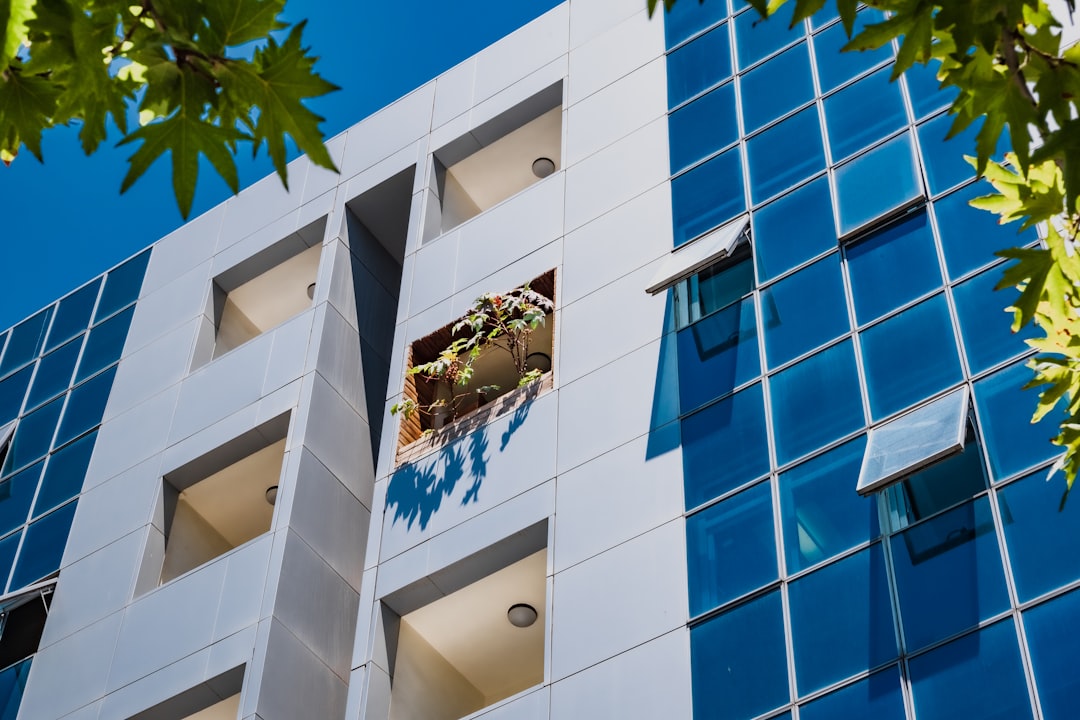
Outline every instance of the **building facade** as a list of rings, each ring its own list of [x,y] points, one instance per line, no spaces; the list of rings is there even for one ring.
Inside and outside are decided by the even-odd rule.
[[[7,574],[0,602],[0,717],[45,720],[593,718],[1071,718],[1080,606],[1080,554],[1071,551],[1080,511],[1045,474],[1055,457],[1053,420],[1031,426],[1023,338],[1009,334],[996,248],[1038,242],[967,206],[983,190],[960,157],[970,138],[945,142],[947,102],[929,70],[888,83],[893,51],[840,56],[845,34],[834,16],[796,25],[758,22],[749,8],[682,2],[669,17],[650,19],[639,0],[568,1],[328,142],[340,175],[294,160],[291,193],[269,176],[0,336],[0,569]],[[390,414],[403,399],[428,404],[445,392],[407,371],[438,356],[475,297],[528,285],[554,303],[528,350],[540,379],[523,387],[499,351],[485,352],[455,417]]]

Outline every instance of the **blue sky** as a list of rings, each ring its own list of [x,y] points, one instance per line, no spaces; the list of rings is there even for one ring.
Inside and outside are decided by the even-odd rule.
[[[44,165],[25,152],[9,168],[0,167],[0,204],[5,216],[0,237],[4,255],[0,265],[0,329],[6,328],[183,224],[173,199],[168,164],[161,160],[123,197],[118,192],[132,147],[114,148],[114,137],[89,158],[83,155],[74,132],[62,128],[47,133],[43,141]],[[312,102],[310,106],[325,118],[324,135],[332,136],[556,5],[560,0],[476,0],[465,4],[425,0],[385,3],[288,0],[285,17],[291,21],[309,19],[304,38],[320,58],[319,71],[343,90]],[[216,176],[204,172],[200,177],[192,217],[225,200],[230,192]],[[273,172],[264,152],[253,161],[248,150],[238,158],[243,186]]]

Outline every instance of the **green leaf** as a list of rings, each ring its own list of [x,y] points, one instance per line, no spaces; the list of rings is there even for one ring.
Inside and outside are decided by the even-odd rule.
[[[22,44],[27,38],[27,24],[34,16],[34,0],[0,0],[0,26],[3,30],[3,37],[0,46],[0,70],[7,68],[10,63],[16,56]]]
[[[35,76],[24,76],[19,72],[10,72],[5,79],[0,76],[0,152],[9,157],[16,156],[21,145],[25,145],[38,160],[42,160],[40,144],[42,131],[51,125],[51,117],[54,113],[59,92],[49,81]]]
[[[283,28],[285,24],[278,20],[278,15],[284,10],[285,0],[213,0],[205,5],[207,25],[203,32],[206,42],[201,44],[211,54],[223,55],[226,48],[260,40],[266,37],[273,31]]]

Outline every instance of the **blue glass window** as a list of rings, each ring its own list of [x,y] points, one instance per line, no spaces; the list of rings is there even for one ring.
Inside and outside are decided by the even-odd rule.
[[[755,136],[746,142],[752,202],[759,203],[825,168],[824,148],[821,140],[820,123],[816,107],[810,107]]]
[[[925,212],[920,211],[867,237],[847,246],[845,251],[850,278],[857,322],[864,325],[921,296],[941,287],[942,281],[934,241]]]
[[[82,338],[79,337],[45,356],[40,360],[33,385],[27,398],[26,408],[32,408],[64,391],[69,387],[82,344]]]
[[[742,178],[742,165],[738,148],[733,148],[675,178],[671,182],[674,233],[675,245],[680,245],[734,217],[745,210],[745,201]]]
[[[691,278],[689,296],[693,299],[694,305],[689,311],[689,317],[694,321],[725,307],[751,292],[754,286],[753,267],[748,258],[735,262],[721,262],[703,270]]]
[[[677,338],[678,351],[680,410],[685,413],[730,391],[760,374],[754,304],[753,298],[746,298],[679,331]]]
[[[33,658],[29,657],[22,661],[3,670],[0,674],[0,709],[0,720],[16,720]]]
[[[752,217],[754,250],[759,276],[764,282],[836,246],[836,233],[833,219],[828,178],[823,177],[813,181],[757,210]]]
[[[727,14],[727,7],[725,2],[684,2],[675,4],[670,12],[662,12],[665,32],[666,46],[671,48],[699,32],[724,19]]]
[[[692,97],[730,77],[732,71],[731,64],[730,41],[727,25],[724,24],[670,53],[667,57],[668,97],[669,107],[675,107]]]
[[[727,83],[673,112],[669,118],[670,158],[671,172],[676,173],[703,158],[738,140],[739,132],[735,106],[734,83]]]
[[[791,43],[803,37],[805,33],[804,23],[800,22],[793,28],[789,28],[789,23],[776,18],[764,22],[757,10],[749,9],[736,17],[734,21],[738,64],[740,69],[744,69]]]
[[[691,629],[691,663],[694,717],[715,720],[745,720],[787,703],[789,698],[783,617],[779,593],[773,592],[714,618]]]
[[[767,472],[769,467],[762,387],[757,384],[685,418],[681,423],[686,506],[692,508],[733,489]]]
[[[773,415],[773,425],[778,463],[783,465],[864,426],[862,403],[851,340],[847,340],[797,363],[771,378],[771,400]]]
[[[26,535],[13,576],[10,587],[23,587],[56,571],[60,565],[77,503],[71,502],[30,524],[26,531]]]
[[[0,381],[0,425],[5,424],[19,415],[27,389],[29,385],[34,368],[30,366]]]
[[[886,45],[875,51],[862,51],[840,52],[849,41],[842,23],[837,23],[814,36],[815,55],[822,94],[828,92],[874,66],[892,57],[892,45]],[[853,35],[858,35],[867,24],[883,22],[884,18],[880,11],[865,9],[857,14]]]
[[[1076,700],[1080,687],[1080,677],[1075,670],[1080,664],[1080,645],[1073,641],[1080,633],[1080,592],[1074,591],[1032,609],[1024,614],[1024,624],[1037,688],[1044,720],[1071,720],[1076,717]],[[1066,552],[1056,552],[1060,555],[1071,554]]]
[[[956,117],[948,114],[943,114],[918,126],[918,136],[926,171],[931,194],[936,195],[962,182],[973,179],[975,175],[975,168],[964,159],[964,155],[975,156],[976,139],[978,124],[974,123],[953,138],[946,140],[946,135]],[[1007,148],[1008,136],[1007,130],[999,137],[998,150],[993,156],[1000,159]]]
[[[947,304],[943,295],[938,295],[862,332],[860,339],[872,418],[878,420],[911,406],[961,380],[962,373]]]
[[[90,319],[97,297],[101,279],[97,279],[63,299],[58,305],[49,335],[46,350],[51,350],[79,334],[90,325]]]
[[[691,516],[686,521],[690,607],[691,616],[699,615],[760,587],[778,578],[770,483],[766,481]]]
[[[38,516],[78,495],[82,487],[96,438],[96,432],[87,435],[73,443],[53,453],[49,459],[34,508],[34,515]]]
[[[788,574],[796,573],[879,535],[876,499],[859,497],[852,489],[858,477],[866,441],[862,436],[779,475],[780,498],[785,556]]]
[[[8,536],[0,541],[0,588],[6,583],[11,571],[18,546],[23,534],[22,532],[17,532]]]
[[[1046,471],[1039,471],[1008,485],[999,492],[999,501],[1006,540],[1018,596],[1021,602],[1026,602],[1080,577],[1080,555],[1062,550],[1071,546],[1080,528],[1080,505],[1073,497],[1063,503],[1064,484],[1060,482],[1046,482]]]
[[[1002,268],[993,268],[955,287],[953,293],[965,351],[971,372],[975,374],[1027,350],[1024,340],[1039,335],[1034,326],[1029,324],[1016,334],[1011,333],[1012,311],[1006,312],[1004,308],[1012,305],[1019,294],[1014,288],[995,292],[994,288],[1001,278]]]
[[[833,254],[785,278],[761,293],[762,312],[766,345],[766,356],[769,367],[776,367],[849,331],[850,327],[838,255]]]
[[[896,83],[889,82],[890,68],[884,68],[823,100],[832,160],[836,162],[870,146],[877,141],[907,124],[907,117],[899,87]]]
[[[985,496],[916,525],[891,538],[893,563],[907,650],[911,652],[975,625],[1010,607],[989,501]]]
[[[795,667],[799,696],[804,695],[881,664],[897,656],[888,583],[880,544],[871,547],[801,578],[790,584],[789,594]]]
[[[133,302],[137,299],[143,282],[145,271],[151,251],[147,250],[110,272],[105,281],[105,286],[95,316],[95,322],[98,322]]]
[[[890,505],[891,516],[898,527],[904,527],[968,499],[985,489],[987,484],[982,458],[980,445],[971,436],[971,431],[963,450],[911,475],[904,481],[886,488],[885,493]]]
[[[5,535],[25,523],[29,517],[30,506],[37,488],[43,464],[39,462],[0,482],[0,535]],[[10,568],[10,557],[6,565],[0,564],[0,588],[7,577],[6,573]]]
[[[1013,621],[1006,620],[966,636],[909,661],[915,711],[919,720],[955,720],[959,718],[976,718],[1000,720],[1019,720],[1032,717],[1027,685],[1022,667]]]
[[[934,207],[949,276],[954,279],[964,275],[997,259],[993,252],[1010,247],[1031,244],[1037,237],[1034,228],[1017,235],[1021,223],[999,226],[996,214],[970,207],[970,200],[993,192],[993,188],[983,181],[960,189],[936,201]]]
[[[1021,362],[999,371],[975,384],[975,396],[979,419],[986,441],[992,478],[996,481],[1006,479],[1060,453],[1059,447],[1050,444],[1050,439],[1057,435],[1060,413],[1052,412],[1035,425],[1030,422],[1037,400],[1037,392],[1022,390],[1022,386],[1032,378],[1032,372]]]
[[[866,720],[870,718],[874,720],[905,720],[904,703],[897,667],[892,667],[809,703],[800,709],[800,720]]]
[[[80,382],[118,360],[122,353],[133,314],[134,308],[127,309],[94,328],[90,332],[76,378],[76,382]]]
[[[841,235],[846,235],[882,216],[922,197],[922,191],[916,168],[910,133],[904,133],[837,168],[835,176]]]
[[[67,408],[56,439],[56,445],[60,446],[77,437],[100,423],[111,388],[115,372],[115,367],[102,373],[72,390]]]
[[[19,423],[9,448],[4,468],[5,473],[18,469],[46,455],[48,451],[64,401],[64,396],[45,405],[24,417]]]
[[[741,79],[740,91],[745,133],[750,133],[801,105],[814,99],[814,91],[807,45],[804,41],[745,74]],[[773,18],[770,23],[779,21]]]
[[[32,361],[37,355],[41,347],[52,312],[51,307],[18,324],[11,331],[10,335],[0,368],[0,377]]]
[[[958,93],[956,88],[941,89],[940,82],[937,78],[937,73],[940,68],[940,60],[933,60],[927,64],[916,63],[904,72],[903,78],[907,84],[916,119],[920,119],[951,104]]]

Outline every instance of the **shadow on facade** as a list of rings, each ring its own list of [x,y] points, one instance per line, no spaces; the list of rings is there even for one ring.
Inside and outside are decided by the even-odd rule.
[[[672,293],[667,292],[664,319],[664,333],[661,337],[656,377],[654,381],[652,409],[650,419],[650,426],[645,459],[651,459],[676,449],[681,443],[679,421],[679,399],[677,337],[674,331],[674,311]]]

